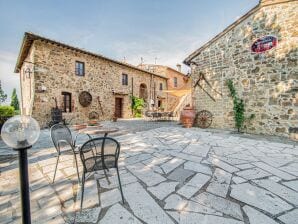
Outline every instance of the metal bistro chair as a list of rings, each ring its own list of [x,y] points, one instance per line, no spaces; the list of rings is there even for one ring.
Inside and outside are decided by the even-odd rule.
[[[57,169],[59,160],[61,153],[65,153],[63,154],[69,153],[73,154],[75,162],[77,172],[78,180],[80,183],[80,179],[77,160],[76,155],[79,154],[79,147],[76,146],[76,137],[74,141],[70,130],[67,126],[66,126],[62,124],[56,124],[52,126],[50,130],[51,138],[56,149],[58,154],[55,170],[53,179],[53,183],[54,183]]]
[[[124,204],[124,200],[121,183],[118,167],[118,160],[120,152],[120,146],[119,142],[112,138],[108,137],[100,137],[91,139],[84,143],[80,149],[80,155],[83,166],[82,182],[81,201],[81,209],[82,209],[84,193],[84,187],[86,176],[84,176],[88,173],[100,170],[103,170],[106,177],[107,178],[105,170],[109,170],[109,168],[115,168],[117,172],[118,180],[123,204]]]

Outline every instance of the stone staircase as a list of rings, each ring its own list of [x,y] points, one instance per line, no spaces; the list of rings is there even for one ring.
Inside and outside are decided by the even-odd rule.
[[[191,105],[192,103],[191,93],[187,93],[189,94],[184,95],[181,97],[180,98],[179,102],[175,106],[172,111],[174,112],[175,117],[179,117],[181,112],[186,105],[189,104]]]

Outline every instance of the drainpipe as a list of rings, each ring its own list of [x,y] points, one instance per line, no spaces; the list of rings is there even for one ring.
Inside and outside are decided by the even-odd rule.
[[[131,89],[131,93],[132,97],[134,96],[133,87],[134,87],[133,76],[131,79],[131,85],[132,85]],[[132,101],[132,98],[131,101],[131,114],[133,115]]]

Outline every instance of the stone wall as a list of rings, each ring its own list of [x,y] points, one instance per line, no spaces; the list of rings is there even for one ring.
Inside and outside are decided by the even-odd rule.
[[[234,129],[233,110],[233,104],[226,85],[227,79],[232,79],[239,96],[245,101],[246,115],[255,114],[255,118],[251,122],[247,123],[245,131],[251,133],[284,136],[288,136],[289,127],[298,127],[298,69],[297,65],[298,55],[298,1],[289,1],[284,3],[262,6],[260,6],[247,17],[238,24],[228,30],[223,32],[221,36],[201,50],[198,55],[191,60],[192,68],[192,81],[194,85],[198,79],[200,72],[203,72],[208,81],[212,84],[212,89],[203,81],[203,87],[207,91],[215,98],[215,102],[202,90],[198,87],[192,90],[194,104],[197,111],[204,109],[211,111],[214,116],[212,127],[217,128]],[[251,44],[257,39],[265,35],[275,35],[278,39],[278,46],[262,54],[255,54],[250,51]]]
[[[151,64],[141,64],[137,67],[150,71],[168,78],[167,83],[167,89],[170,90],[179,90],[181,89],[186,90],[190,90],[191,88],[191,78],[180,72],[167,66]],[[168,95],[167,93],[167,107],[164,108],[168,111],[174,111],[178,105],[182,97],[183,96],[177,96],[169,93]],[[177,79],[177,87],[174,86],[174,77],[178,78]]]
[[[26,62],[24,63],[20,71],[20,76],[21,96],[21,107],[20,107],[22,115],[29,115],[33,112],[32,111],[34,96],[34,67],[32,63],[26,63],[27,62],[34,62],[34,47],[32,47],[29,52],[29,53],[25,59]]]
[[[51,119],[50,114],[51,108],[55,106],[53,97],[57,98],[59,108],[62,106],[63,99],[61,93],[65,91],[72,94],[72,113],[62,113],[66,119],[72,119],[72,123],[88,122],[89,113],[93,111],[97,112],[100,116],[100,121],[113,118],[115,107],[115,97],[123,98],[123,117],[128,118],[132,117],[130,105],[131,105],[130,97],[133,85],[133,94],[139,97],[139,88],[142,83],[146,85],[148,90],[148,97],[147,102],[153,95],[154,87],[153,82],[162,83],[166,87],[166,79],[161,77],[157,76],[110,61],[72,50],[54,44],[39,40],[35,40],[31,48],[35,50],[29,53],[38,68],[42,68],[34,72],[34,83],[32,88],[34,89],[34,98],[32,110],[32,116],[38,120],[42,127],[46,125]],[[79,93],[83,91],[88,91],[93,97],[91,105],[87,107],[83,107],[79,104],[78,99]],[[75,75],[75,60],[85,62],[85,76],[81,77]],[[27,85],[22,85],[23,102],[27,105],[28,101],[24,100],[24,96],[28,93]],[[122,73],[128,74],[128,86],[122,85]],[[101,113],[98,98],[101,102],[104,114]],[[42,86],[46,88],[46,91],[41,91]],[[157,96],[158,89],[155,91]]]

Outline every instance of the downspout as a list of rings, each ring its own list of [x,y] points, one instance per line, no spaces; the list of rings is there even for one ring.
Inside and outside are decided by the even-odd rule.
[[[132,84],[131,91],[131,96],[132,94],[131,103],[131,114],[133,117],[133,110],[132,106],[133,102],[132,102],[134,94],[133,89],[134,86],[133,77],[131,79],[131,86]]]

